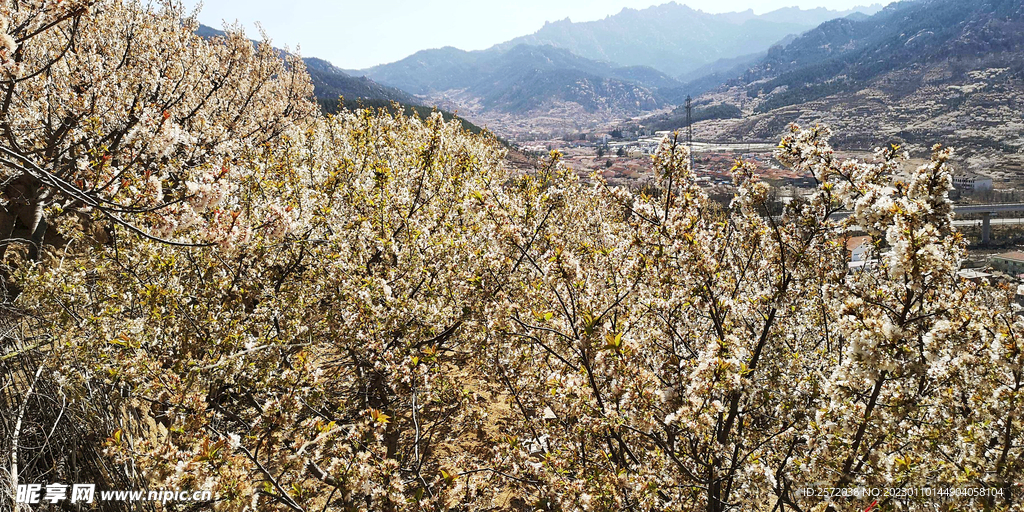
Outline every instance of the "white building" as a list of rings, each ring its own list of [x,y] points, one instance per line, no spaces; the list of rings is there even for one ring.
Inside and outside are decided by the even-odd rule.
[[[865,261],[869,250],[871,246],[871,236],[858,236],[856,237],[852,237],[847,240],[846,247],[849,254],[849,260],[851,263]]]
[[[986,191],[990,191],[993,187],[993,183],[991,178],[979,174],[971,173],[961,173],[953,176],[953,186],[963,193],[970,193]]]

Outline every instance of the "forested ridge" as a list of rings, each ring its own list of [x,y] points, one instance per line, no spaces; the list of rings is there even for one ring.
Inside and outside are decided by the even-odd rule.
[[[16,0],[0,5],[0,241],[0,326],[0,490],[3,507],[36,510],[50,505],[13,504],[19,484],[54,482],[95,483],[100,489],[198,489],[212,491],[209,502],[97,502],[97,510],[636,510],[640,511],[1021,510],[1023,497],[1024,326],[1011,288],[957,277],[967,243],[952,225],[950,149],[936,144],[929,162],[894,182],[909,156],[896,146],[880,147],[869,162],[837,159],[824,126],[792,127],[774,154],[783,165],[815,177],[815,191],[773,215],[771,192],[750,163],[738,162],[732,172],[739,192],[726,208],[711,200],[696,183],[685,145],[675,136],[665,137],[653,158],[658,185],[638,192],[579,177],[553,154],[533,173],[507,166],[504,147],[490,135],[467,132],[459,122],[380,108],[322,114],[303,61],[234,31],[206,40],[178,3],[123,0]],[[806,489],[974,489],[973,495],[822,496]],[[868,232],[874,265],[851,274],[845,244],[853,225]]]

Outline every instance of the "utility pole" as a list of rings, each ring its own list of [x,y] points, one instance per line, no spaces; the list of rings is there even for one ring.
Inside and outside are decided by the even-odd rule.
[[[686,111],[687,138],[687,142],[690,158],[690,169],[693,170],[694,162],[692,139],[692,110],[691,97],[688,95],[686,99],[686,103],[685,107]]]

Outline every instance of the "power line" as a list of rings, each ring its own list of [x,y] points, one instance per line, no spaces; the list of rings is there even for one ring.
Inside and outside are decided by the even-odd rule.
[[[692,142],[692,110],[691,97],[688,95],[686,99],[686,114],[687,136],[687,143],[689,151],[690,165],[690,169],[692,170],[694,166],[694,160]]]

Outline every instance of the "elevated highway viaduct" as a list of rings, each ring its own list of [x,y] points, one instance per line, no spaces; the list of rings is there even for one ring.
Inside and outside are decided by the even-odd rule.
[[[996,203],[990,204],[958,205],[954,207],[954,213],[958,216],[970,214],[980,215],[982,223],[982,243],[988,243],[991,238],[991,218],[994,213],[1016,212],[1020,212],[1024,211],[1024,203]],[[840,219],[848,216],[852,213],[848,211],[839,211],[830,216],[835,219]],[[970,225],[970,221],[961,221],[957,221],[958,225]],[[959,224],[965,222],[968,224]]]

